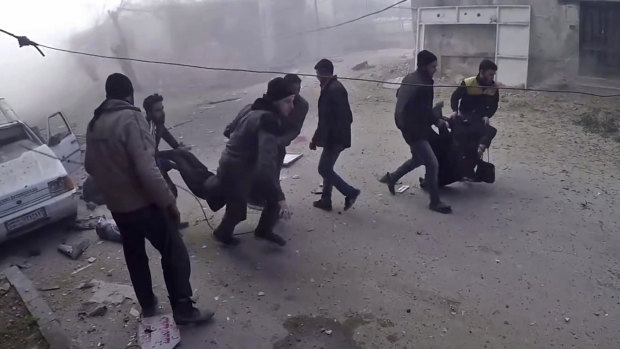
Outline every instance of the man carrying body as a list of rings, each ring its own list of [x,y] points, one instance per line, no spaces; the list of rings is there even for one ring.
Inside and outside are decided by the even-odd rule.
[[[445,214],[452,213],[451,207],[441,202],[439,194],[438,177],[439,165],[428,139],[433,135],[432,125],[439,127],[447,127],[447,123],[433,112],[434,85],[433,76],[437,69],[437,57],[429,51],[424,50],[417,55],[417,70],[405,77],[397,93],[397,101],[395,115],[396,125],[401,131],[404,138],[411,150],[412,158],[404,163],[393,173],[388,173],[379,180],[386,184],[391,194],[395,195],[395,186],[399,179],[423,164],[426,171],[424,183],[430,195],[430,201],[429,208],[434,211]]]
[[[341,152],[351,146],[351,126],[353,118],[348,99],[347,91],[334,74],[334,67],[332,62],[326,59],[322,59],[315,66],[316,73],[321,86],[321,92],[318,104],[318,126],[310,144],[310,149],[315,151],[318,146],[323,148],[317,172],[323,177],[323,190],[321,199],[313,203],[314,207],[327,211],[332,211],[332,191],[334,187],[345,196],[344,210],[348,210],[352,207],[362,191],[353,187],[343,180],[334,170],[334,166]]]
[[[188,253],[178,231],[179,212],[174,199],[155,162],[155,141],[140,110],[133,105],[133,86],[126,76],[117,73],[109,76],[106,82],[106,100],[96,109],[87,131],[87,148],[85,158],[85,170],[92,176],[116,222],[121,233],[126,262],[135,292],[145,317],[154,315],[157,308],[157,299],[153,292],[151,276],[145,246],[145,237],[161,254],[161,263],[175,321],[179,324],[202,322],[211,318],[214,313],[207,311],[202,312],[193,306],[191,285],[189,281],[191,270]]]
[[[297,75],[291,74],[287,74],[284,78],[284,80],[295,94],[294,107],[289,117],[282,120],[282,133],[279,137],[279,160],[278,177],[281,170],[286,153],[286,147],[290,145],[294,139],[298,137],[301,132],[305,119],[309,109],[309,103],[300,95],[301,87],[301,80]],[[225,137],[230,138],[231,134],[238,125],[240,120],[251,111],[252,103],[243,108],[238,115],[226,128],[224,132]],[[258,188],[254,188],[249,199],[249,203],[261,207],[264,205],[263,199],[258,196]],[[279,186],[279,201],[285,200],[285,195]]]
[[[240,117],[229,134],[230,138],[221,156],[216,176],[213,180],[217,181],[217,187],[226,205],[226,211],[221,223],[214,231],[214,238],[227,245],[237,245],[240,241],[233,236],[235,226],[246,219],[248,199],[254,187],[258,189],[257,195],[264,199],[266,203],[255,231],[255,236],[283,246],[287,243],[283,238],[274,233],[273,229],[280,217],[288,219],[291,214],[286,202],[282,197],[279,180],[279,169],[281,165],[281,145],[279,137],[283,134],[282,125],[294,108],[295,93],[281,77],[269,81],[267,93],[252,104],[250,111]]]
[[[455,123],[454,131],[457,142],[467,149],[464,154],[469,163],[466,165],[467,171],[466,175],[471,176],[476,163],[481,157],[485,150],[489,147],[498,130],[490,125],[490,120],[498,109],[499,97],[499,91],[494,80],[497,70],[497,65],[489,60],[485,60],[480,63],[478,75],[465,79],[452,95],[451,100],[451,107],[453,111],[451,117]]]

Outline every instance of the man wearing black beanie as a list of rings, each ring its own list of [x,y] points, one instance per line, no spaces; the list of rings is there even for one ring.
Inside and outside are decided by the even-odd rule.
[[[429,208],[434,211],[445,214],[453,212],[451,207],[441,202],[439,195],[438,178],[439,164],[428,140],[433,132],[432,125],[439,127],[447,127],[447,122],[433,112],[434,85],[433,76],[437,69],[437,57],[431,52],[424,50],[417,54],[417,70],[405,77],[397,93],[397,101],[395,115],[396,124],[410,148],[412,157],[392,173],[388,173],[379,180],[386,184],[391,194],[395,196],[395,186],[399,179],[423,164],[426,171],[424,183],[430,195],[430,203]]]
[[[283,238],[273,232],[274,227],[280,218],[289,219],[291,214],[287,204],[280,194],[279,171],[281,161],[279,156],[280,142],[279,138],[282,134],[283,118],[289,117],[294,107],[295,92],[283,78],[275,78],[269,82],[267,92],[253,103],[249,112],[241,115],[228,130],[229,140],[221,156],[216,176],[209,178],[209,187],[220,193],[226,206],[226,211],[220,224],[213,233],[216,240],[228,245],[237,245],[240,241],[233,236],[235,226],[246,219],[248,199],[253,188],[260,189],[258,195],[266,200],[259,223],[254,232],[256,237],[283,246],[287,243]]]
[[[145,238],[161,253],[161,264],[175,322],[179,325],[207,321],[214,315],[209,311],[201,311],[193,306],[191,286],[189,280],[191,271],[188,253],[178,231],[179,212],[175,200],[155,162],[155,140],[143,115],[133,104],[133,85],[127,76],[117,73],[109,76],[106,82],[106,99],[96,110],[86,132],[87,148],[85,158],[85,169],[92,177],[115,221],[122,237],[124,254],[134,290],[144,317],[154,316],[157,311],[157,298],[153,292],[148,258],[145,248]]]

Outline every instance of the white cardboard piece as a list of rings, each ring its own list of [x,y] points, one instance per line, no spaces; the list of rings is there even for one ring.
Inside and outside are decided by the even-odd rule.
[[[180,331],[173,319],[173,314],[167,314],[165,315],[159,315],[142,319],[138,329],[138,342],[142,349],[174,349],[181,341]]]

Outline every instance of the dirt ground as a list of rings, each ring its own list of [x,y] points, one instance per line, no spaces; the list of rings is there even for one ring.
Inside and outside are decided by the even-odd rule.
[[[393,121],[395,91],[373,83],[346,82],[354,115],[353,147],[342,154],[337,169],[345,179],[363,191],[353,211],[327,213],[311,208],[320,179],[316,170],[319,154],[306,149],[317,121],[318,81],[304,78],[302,94],[311,102],[311,109],[302,133],[289,150],[304,152],[304,158],[282,173],[282,185],[294,214],[292,221],[281,223],[277,229],[288,241],[287,247],[278,248],[244,235],[238,248],[222,248],[211,239],[211,227],[203,219],[201,208],[191,196],[182,193],[179,202],[185,218],[193,224],[183,234],[193,263],[192,281],[198,303],[216,310],[215,322],[207,326],[182,328],[183,348],[568,348],[619,348],[620,240],[616,198],[620,189],[620,163],[619,142],[587,132],[575,122],[585,113],[618,112],[620,100],[577,96],[502,91],[501,108],[491,122],[500,130],[489,155],[497,170],[496,184],[456,184],[442,190],[443,199],[454,207],[453,216],[435,215],[426,208],[428,197],[417,185],[422,168],[402,179],[411,189],[394,197],[376,179],[404,162],[410,154]],[[60,314],[77,348],[123,348],[135,342],[136,319],[129,315],[129,300],[100,318],[78,319],[79,308],[93,293],[75,286],[92,278],[129,284],[120,244],[99,242],[94,232],[72,233],[57,227],[0,246],[0,264],[26,260],[33,266],[23,271],[38,284],[59,284],[62,289],[43,293],[53,309]],[[240,108],[264,92],[262,85],[235,91],[205,91],[166,101],[166,109],[171,124],[193,120],[173,130],[210,167],[215,168],[225,141],[221,130]],[[410,55],[401,49],[351,55],[334,61],[340,75],[389,79],[404,76]],[[79,261],[71,261],[54,250],[60,241],[76,241],[86,238],[93,244]],[[150,250],[155,289],[165,311],[168,307],[157,254]],[[248,221],[239,227],[238,233],[250,232],[259,215],[251,210]],[[437,88],[435,98],[449,104],[451,89]],[[374,68],[356,73],[349,69],[366,59]],[[72,275],[73,271],[87,264],[87,257],[98,258],[91,268]],[[217,224],[221,213],[207,212],[211,225]],[[233,97],[242,99],[214,105],[207,102]],[[34,245],[42,251],[39,256],[27,256]],[[335,192],[334,205],[341,206],[345,200]],[[299,70],[311,71],[311,64]]]
[[[0,341],[3,349],[49,349],[49,346],[39,331],[37,324],[37,319],[31,315],[21,299],[15,288],[11,287],[7,290],[0,290]],[[6,279],[0,279],[0,285],[4,286],[9,285]]]

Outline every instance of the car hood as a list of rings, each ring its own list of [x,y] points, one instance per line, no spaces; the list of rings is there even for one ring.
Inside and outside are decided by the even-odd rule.
[[[52,150],[47,145],[42,145],[30,150],[26,150],[18,157],[0,164],[0,197],[7,194],[20,191],[31,186],[50,181],[68,175],[60,160],[58,160]]]

